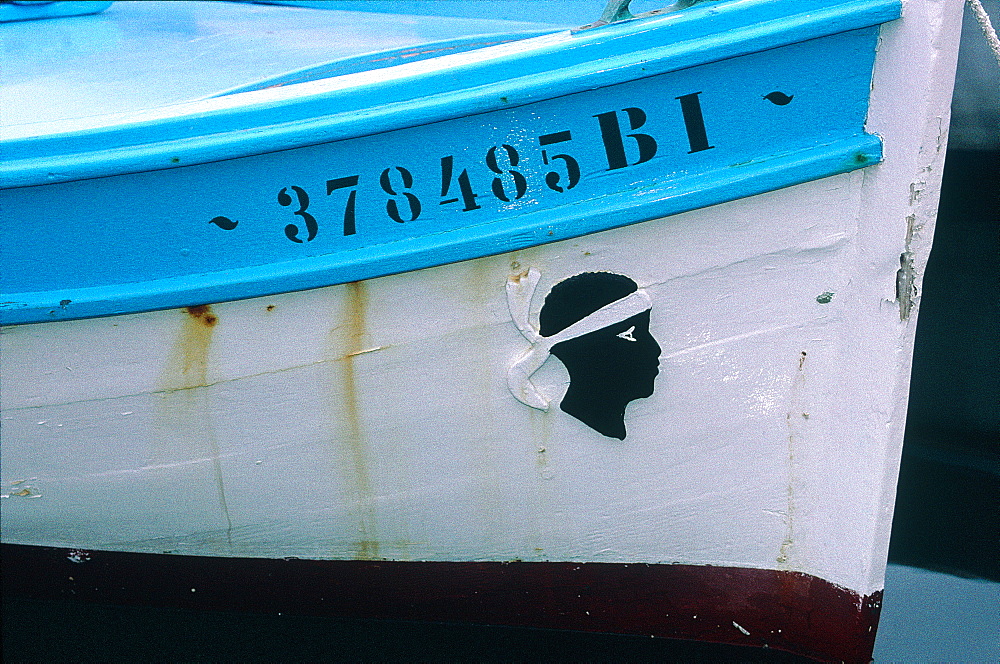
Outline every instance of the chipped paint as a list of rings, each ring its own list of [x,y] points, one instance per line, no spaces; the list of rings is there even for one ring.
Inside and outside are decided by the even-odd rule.
[[[0,498],[9,498],[13,497],[24,498],[40,498],[42,494],[38,488],[33,484],[38,478],[33,476],[32,478],[13,481],[8,484],[7,490],[0,494]]]
[[[914,256],[912,252],[906,251],[900,254],[900,267],[896,275],[896,299],[900,309],[900,321],[908,321],[917,293],[917,287],[916,283],[917,277],[914,265]]]
[[[355,351],[350,352],[344,355],[345,359],[353,357],[360,355],[374,352],[382,350],[390,347],[386,345],[384,345],[374,347],[361,350]]]
[[[91,560],[91,553],[88,551],[76,549],[69,551],[66,559],[73,563],[80,564]]]
[[[904,250],[900,256],[900,267],[896,272],[895,293],[895,300],[899,306],[900,314],[900,320],[906,322],[910,317],[911,311],[917,300],[919,275],[917,273],[914,260],[913,243],[923,229],[923,224],[919,222],[917,212],[912,211],[905,216],[906,228],[904,242]],[[909,186],[909,208],[913,210],[922,204],[922,198],[929,185],[925,178],[911,182]],[[931,171],[933,166],[927,165],[921,168],[921,176],[927,176]],[[938,141],[941,141],[941,118],[938,118]]]

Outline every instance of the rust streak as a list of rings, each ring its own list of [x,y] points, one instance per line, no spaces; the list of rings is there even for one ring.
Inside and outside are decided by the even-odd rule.
[[[231,551],[233,523],[228,506],[220,450],[214,429],[210,395],[206,389],[209,385],[208,367],[214,331],[220,319],[208,303],[183,308],[185,316],[161,379],[162,389],[160,427],[167,435],[157,443],[157,457],[168,461],[181,460],[185,457],[211,459],[215,490],[221,515],[225,521],[227,543]]]
[[[162,388],[166,390],[188,389],[195,387],[203,387],[208,385],[208,363],[214,329],[219,321],[218,317],[213,311],[210,304],[187,307],[183,310],[186,315],[163,373],[161,381]]]
[[[362,427],[358,396],[355,357],[366,352],[363,345],[365,338],[365,323],[367,304],[366,289],[363,282],[351,282],[346,284],[345,329],[345,352],[342,359],[344,401],[347,429],[346,434],[354,475],[359,513],[358,528],[361,536],[357,544],[355,554],[358,559],[365,560],[377,559],[379,554],[375,520],[374,496],[369,463],[370,452]]]
[[[512,274],[509,278],[513,283],[520,284],[521,280],[528,275],[528,271],[527,270],[514,274]]]
[[[775,561],[781,564],[788,564],[796,544],[794,524],[797,499],[796,493],[797,473],[796,448],[802,435],[801,424],[795,417],[794,413],[801,413],[802,417],[807,420],[809,416],[801,411],[802,392],[805,381],[805,365],[807,357],[807,351],[801,351],[798,358],[798,369],[793,379],[790,391],[790,409],[786,416],[786,423],[788,427],[788,449],[787,460],[788,480],[786,500],[787,504],[784,516],[786,523],[786,535],[779,547],[779,553]]]
[[[198,320],[207,327],[214,327],[219,320],[212,310],[211,305],[196,305],[185,308],[185,312],[192,318]]]

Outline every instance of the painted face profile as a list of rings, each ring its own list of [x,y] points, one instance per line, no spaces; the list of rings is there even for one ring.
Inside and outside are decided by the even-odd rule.
[[[507,284],[512,315],[522,332],[534,345],[515,362],[508,375],[508,383],[513,393],[523,402],[536,408],[547,409],[548,403],[530,382],[530,376],[552,353],[564,363],[570,376],[570,384],[560,404],[560,409],[606,436],[622,439],[626,436],[624,416],[627,405],[633,400],[651,396],[658,371],[660,347],[649,331],[651,302],[649,296],[631,279],[622,275],[606,272],[583,273],[569,278],[555,285],[547,296],[539,315],[539,329],[536,333],[527,322],[527,307],[530,302],[530,294],[539,278],[537,271],[530,271],[515,283]]]

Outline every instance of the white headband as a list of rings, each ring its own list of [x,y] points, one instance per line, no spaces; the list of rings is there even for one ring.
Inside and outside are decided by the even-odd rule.
[[[513,362],[508,371],[508,387],[516,398],[527,405],[542,410],[548,410],[549,400],[542,396],[530,381],[531,375],[540,368],[549,356],[551,348],[558,343],[582,336],[628,319],[651,308],[651,300],[647,292],[641,289],[603,307],[557,333],[544,338],[529,322],[529,310],[534,291],[541,275],[537,269],[532,268],[526,273],[509,277],[506,287],[509,307],[513,321],[522,334],[532,345]]]

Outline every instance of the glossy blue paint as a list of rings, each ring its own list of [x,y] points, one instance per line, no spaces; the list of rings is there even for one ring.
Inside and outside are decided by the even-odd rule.
[[[541,29],[533,31],[524,30],[517,33],[499,33],[482,36],[470,36],[379,52],[377,58],[370,54],[351,57],[347,57],[256,81],[225,90],[211,97],[216,97],[313,81],[349,74],[376,70],[482,48],[552,32],[552,30]]]
[[[27,186],[65,180],[174,167],[338,140],[478,113],[628,81],[885,22],[900,16],[900,0],[732,0],[700,4],[684,11],[526,42],[525,48],[474,62],[448,62],[440,68],[408,70],[397,77],[345,82],[340,80],[304,89],[288,88],[248,93],[253,96],[167,106],[159,110],[5,127],[4,161],[0,166],[0,187]]]
[[[322,9],[333,9],[363,12],[390,13],[438,17],[443,16],[524,21],[558,24],[575,27],[589,23],[600,16],[607,0],[493,0],[334,0],[239,0]],[[665,3],[659,0],[633,0],[634,13],[665,7]]]
[[[2,321],[16,323],[95,316],[237,299],[340,283],[519,249],[681,212],[878,163],[881,142],[863,131],[879,22],[898,17],[899,4],[872,0],[838,2],[733,0],[670,15],[548,37],[488,60],[434,68],[401,79],[375,78],[355,87],[286,89],[239,93],[193,106],[180,105],[154,118],[122,118],[63,133],[6,139],[3,235],[2,276]]]
[[[29,1],[13,2],[0,4],[0,23],[58,18],[94,14],[104,11],[113,3],[109,0],[86,0],[70,1],[62,0],[49,2],[43,1]]]
[[[48,134],[61,134],[87,125],[101,129],[92,139],[105,148],[116,147],[117,126],[137,114],[215,96],[225,91],[322,65],[335,69],[354,59],[366,60],[371,68],[384,67],[387,54],[448,49],[475,48],[500,36],[526,37],[563,27],[530,22],[488,19],[394,15],[222,2],[143,2],[117,2],[99,15],[49,21],[3,24],[2,30],[4,62],[0,100],[4,113],[2,134],[8,142],[15,134],[39,139]],[[140,142],[152,143],[163,136],[156,131],[133,137]],[[56,149],[69,156],[73,144],[60,141]],[[182,117],[193,112],[188,108],[177,111]],[[79,119],[101,115],[89,124]],[[264,112],[271,123],[282,119]],[[4,162],[15,155],[7,152]]]

